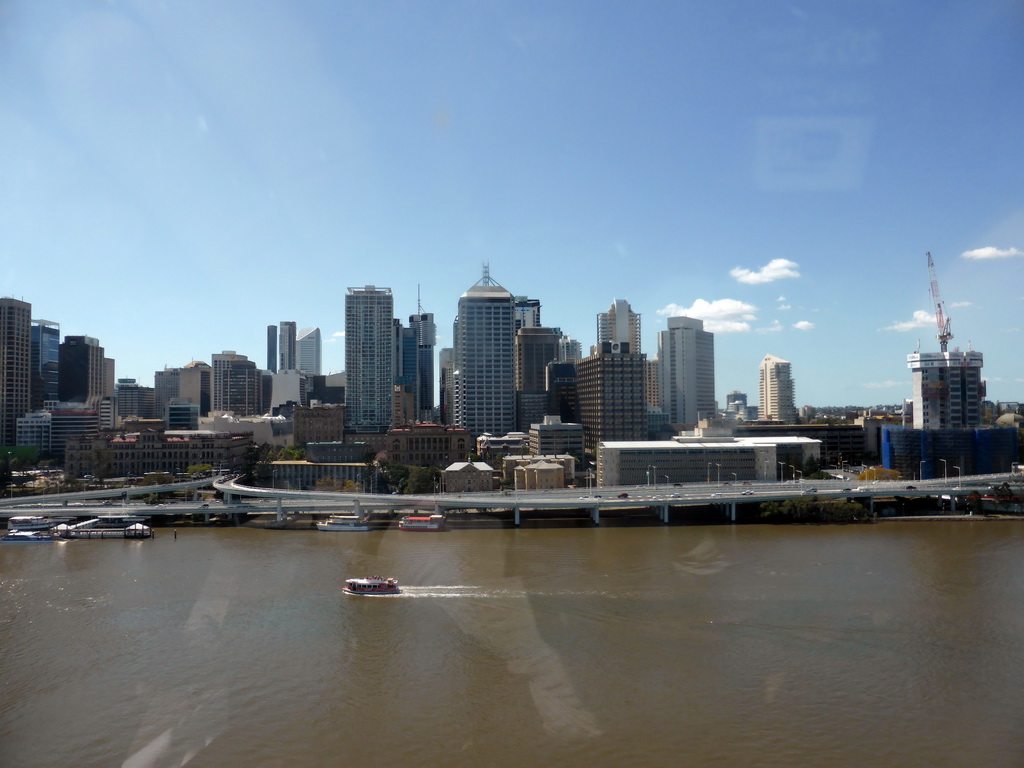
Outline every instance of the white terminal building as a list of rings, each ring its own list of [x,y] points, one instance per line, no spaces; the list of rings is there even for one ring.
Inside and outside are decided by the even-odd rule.
[[[669,441],[602,442],[597,449],[597,484],[602,487],[629,485],[649,485],[712,482],[776,481],[799,474],[809,459],[820,460],[821,440],[802,437],[746,437],[742,438],[678,436]]]

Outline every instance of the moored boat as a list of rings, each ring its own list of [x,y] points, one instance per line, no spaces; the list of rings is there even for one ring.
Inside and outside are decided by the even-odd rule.
[[[394,578],[388,578],[377,576],[347,579],[343,590],[346,594],[355,595],[395,595],[401,592],[397,582]]]
[[[355,514],[331,514],[326,521],[321,521],[316,524],[317,529],[321,531],[370,531],[370,526],[365,519]]]
[[[7,542],[51,542],[55,541],[55,537],[47,532],[34,530],[16,530],[11,531],[0,537],[0,541]]]
[[[399,529],[407,531],[445,531],[445,517],[440,514],[427,515],[420,516],[414,515],[404,516],[399,522]]]
[[[11,515],[7,520],[7,530],[48,530],[57,524],[48,518],[40,515]]]

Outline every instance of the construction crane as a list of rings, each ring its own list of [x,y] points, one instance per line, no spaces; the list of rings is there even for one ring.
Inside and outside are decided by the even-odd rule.
[[[939,292],[939,287],[935,272],[934,264],[931,253],[926,252],[930,281],[930,289],[935,308],[935,317],[938,329],[937,338],[940,342],[940,348],[943,353],[947,352],[948,343],[953,337],[950,325],[950,318],[945,316],[944,305]]]

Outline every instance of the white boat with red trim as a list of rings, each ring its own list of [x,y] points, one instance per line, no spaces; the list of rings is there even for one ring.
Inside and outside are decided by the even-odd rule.
[[[346,594],[355,595],[396,595],[402,593],[395,578],[388,578],[377,576],[372,577],[347,579],[343,590]]]
[[[440,514],[427,515],[419,516],[411,515],[401,518],[399,525],[399,530],[410,531],[442,531],[446,530],[445,523],[445,517]]]
[[[321,531],[367,531],[371,530],[370,526],[367,520],[360,516],[355,514],[331,514],[326,521],[316,522],[317,529]]]

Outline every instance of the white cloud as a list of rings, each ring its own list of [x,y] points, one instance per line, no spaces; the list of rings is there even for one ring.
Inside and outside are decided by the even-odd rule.
[[[756,330],[757,333],[762,334],[778,332],[782,332],[782,325],[777,319],[773,321],[772,326],[763,327]]]
[[[814,324],[808,321],[799,321],[793,324],[793,328],[799,330],[810,330],[814,328]]]
[[[799,265],[795,262],[781,258],[771,260],[768,264],[755,272],[745,268],[737,267],[730,270],[730,275],[739,282],[747,284],[759,284],[768,283],[785,278],[793,278],[801,276],[798,271]]]
[[[913,313],[913,319],[909,321],[898,322],[879,330],[906,331],[926,327],[930,325],[935,325],[936,320],[934,315],[922,310],[918,310]]]
[[[951,308],[967,307],[973,305],[973,303],[969,301],[963,301],[959,302],[955,302],[951,304]]]
[[[737,333],[750,331],[750,322],[756,320],[757,307],[734,299],[722,299],[709,302],[698,298],[691,307],[682,307],[676,304],[670,304],[662,309],[657,310],[657,314],[670,317],[683,316],[703,320],[705,330],[715,333]]]
[[[989,246],[963,252],[961,255],[964,258],[978,260],[1006,258],[1017,256],[1024,256],[1024,252],[1016,248],[999,249],[993,246]]]
[[[784,304],[777,306],[777,310],[784,311],[792,309],[792,305]]]
[[[338,331],[333,333],[332,333],[330,338],[326,339],[327,343],[333,343],[342,339],[346,336],[344,331]]]

